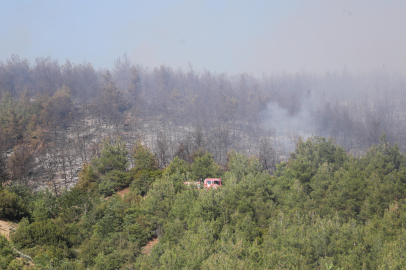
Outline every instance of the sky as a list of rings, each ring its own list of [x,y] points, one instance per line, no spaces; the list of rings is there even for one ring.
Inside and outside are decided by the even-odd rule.
[[[53,0],[20,0],[16,1],[0,0],[0,61],[5,61],[15,53],[34,64],[37,57],[50,57],[62,64],[68,59],[74,63],[91,62],[95,68],[112,68],[115,60],[126,53],[134,63],[152,68],[164,65],[185,70],[191,65],[198,71],[207,70],[218,73],[238,74],[243,72],[257,76],[285,72],[292,73],[302,71],[321,73],[339,71],[345,69],[355,72],[366,72],[384,67],[406,75],[406,0],[306,0],[229,1],[157,0],[153,1]]]

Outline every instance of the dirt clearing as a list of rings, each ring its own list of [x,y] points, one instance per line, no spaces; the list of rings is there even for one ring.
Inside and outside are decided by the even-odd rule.
[[[10,229],[16,229],[18,225],[11,222],[3,220],[0,220],[0,234],[4,235],[9,241],[10,239]]]
[[[154,238],[156,239],[151,240],[146,246],[142,248],[142,253],[146,255],[150,255],[154,246],[159,242],[158,238]]]
[[[129,189],[128,187],[126,188],[118,191],[115,193],[121,196],[121,198],[125,197],[123,196],[131,191]],[[113,196],[107,196],[109,197],[105,197],[105,200],[107,200]]]
[[[125,189],[118,191],[117,194],[118,194],[123,198],[125,194],[129,193],[130,189],[129,191],[129,188],[125,188]]]

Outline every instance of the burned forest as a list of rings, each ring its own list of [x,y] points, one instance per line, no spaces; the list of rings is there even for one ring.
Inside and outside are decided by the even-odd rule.
[[[165,65],[151,68],[133,63],[125,53],[116,59],[112,69],[95,69],[91,63],[60,62],[49,57],[36,58],[34,64],[14,54],[0,65],[0,229],[7,231],[0,241],[0,269],[399,269],[405,268],[406,174],[406,77],[383,67],[367,73],[352,73],[346,69],[321,75],[305,72],[264,75],[214,73],[208,70],[195,70],[190,63],[186,71]],[[222,186],[215,188],[199,188],[184,183],[199,182],[207,178],[221,179]]]
[[[380,137],[384,132],[389,143],[398,143],[401,151],[406,151],[405,84],[404,76],[382,69],[366,74],[352,74],[345,70],[320,76],[307,73],[281,74],[257,78],[247,74],[230,75],[212,73],[208,71],[196,72],[191,65],[187,71],[164,66],[151,69],[133,64],[126,55],[117,59],[112,70],[95,70],[91,63],[74,64],[67,60],[63,65],[50,58],[37,58],[34,64],[14,55],[0,65],[0,83],[1,105],[0,109],[1,171],[3,181],[17,181],[40,187],[53,186],[57,189],[72,187],[76,183],[81,164],[92,159],[97,153],[98,146],[104,138],[108,137],[112,140],[122,139],[130,150],[138,140],[151,149],[158,159],[159,167],[164,168],[176,156],[190,163],[193,153],[200,150],[210,152],[218,164],[225,165],[227,161],[227,153],[231,150],[258,157],[265,169],[272,173],[277,163],[286,159],[300,137],[305,139],[313,135],[331,138],[353,155],[361,156],[373,145],[379,143]]]

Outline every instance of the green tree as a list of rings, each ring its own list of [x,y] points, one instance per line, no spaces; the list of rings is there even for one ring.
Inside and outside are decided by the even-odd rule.
[[[103,140],[100,146],[100,153],[98,158],[93,158],[92,163],[99,174],[105,174],[112,170],[125,171],[128,165],[127,157],[128,151],[127,151],[125,143],[120,139],[115,142],[115,144],[112,143],[109,138]]]
[[[143,204],[143,210],[147,213],[147,217],[151,222],[154,226],[155,230],[155,236],[162,236],[162,230],[174,201],[175,201],[175,187],[171,178],[166,177],[162,177],[164,178],[155,181],[152,187],[149,191],[144,203]]]
[[[82,168],[79,174],[79,178],[78,182],[75,186],[75,189],[84,192],[93,192],[97,189],[99,176],[97,174],[95,169],[91,163],[85,162],[82,164]]]
[[[72,251],[70,249],[73,244],[70,236],[71,232],[68,226],[59,219],[55,220],[46,219],[40,221],[36,221],[30,224],[27,219],[22,219],[17,230],[11,238],[17,249],[19,250],[32,248],[38,246],[49,247],[55,257],[60,258],[64,257],[64,254],[69,257]],[[33,258],[39,250],[32,250]]]
[[[164,171],[170,175],[178,173],[181,174],[188,174],[190,171],[190,167],[188,163],[184,160],[176,156],[171,162],[165,169],[166,170]]]
[[[291,157],[288,164],[288,168],[291,168],[292,176],[300,181],[304,186],[305,190],[307,193],[311,192],[310,182],[312,178],[316,173],[319,167],[324,163],[331,164],[333,172],[343,166],[344,162],[348,160],[347,154],[343,148],[335,144],[331,139],[327,140],[322,137],[311,137],[305,142],[301,139],[298,141],[295,152],[291,154]]]
[[[135,168],[138,170],[157,170],[158,168],[158,164],[155,156],[154,155],[146,146],[142,145],[140,141],[138,141],[135,146],[134,146],[132,155],[133,159],[135,162]]]
[[[11,219],[11,220],[18,219],[24,216],[28,216],[28,209],[27,209],[25,204],[21,198],[16,194],[9,191],[0,189],[0,218],[4,218]]]
[[[253,157],[249,159],[243,154],[239,154],[233,150],[229,152],[227,156],[228,160],[227,167],[231,173],[233,173],[237,178],[237,180],[241,180],[245,175],[250,174],[254,174],[254,175],[261,172],[262,171],[262,167],[258,159],[254,157]]]
[[[142,145],[139,140],[134,147],[132,156],[134,161],[135,165],[129,172],[128,178],[131,183],[130,188],[139,195],[145,196],[155,179],[160,177],[162,173],[158,168],[158,164],[156,159],[152,152],[146,147]]]
[[[191,166],[191,177],[194,181],[203,180],[206,178],[210,178],[219,177],[221,176],[221,170],[219,166],[215,163],[213,157],[210,153],[206,153],[206,154],[200,157],[195,158],[194,162]]]
[[[17,255],[13,250],[11,243],[2,235],[0,233],[0,268],[3,269],[23,269],[21,268],[13,268],[13,264],[15,264],[14,260],[17,256]]]

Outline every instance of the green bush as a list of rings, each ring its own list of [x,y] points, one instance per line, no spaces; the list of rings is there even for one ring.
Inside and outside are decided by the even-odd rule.
[[[23,219],[19,224],[18,228],[12,237],[12,240],[15,245],[17,249],[21,249],[32,248],[36,246],[52,246],[60,248],[60,249],[71,248],[72,244],[70,238],[70,231],[69,227],[64,224],[62,220],[51,220],[47,219],[39,221],[36,221],[30,224],[27,219]]]
[[[17,254],[13,251],[11,244],[4,236],[0,234],[0,269],[8,269],[9,264],[13,261]]]
[[[116,183],[109,179],[100,183],[98,188],[100,193],[101,194],[105,196],[111,196],[115,191]]]
[[[11,219],[11,220],[18,219],[29,214],[27,212],[26,206],[21,198],[16,194],[11,192],[6,189],[4,190],[0,190],[0,218],[4,218]]]

